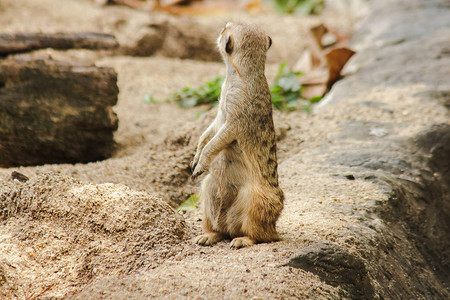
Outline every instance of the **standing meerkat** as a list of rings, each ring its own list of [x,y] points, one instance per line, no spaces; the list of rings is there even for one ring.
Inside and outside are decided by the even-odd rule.
[[[196,238],[195,243],[202,245],[211,245],[229,237],[233,238],[230,247],[237,248],[250,246],[257,242],[268,242],[278,240],[276,222],[283,208],[284,195],[278,184],[276,138],[272,114],[272,105],[269,87],[264,73],[266,54],[272,43],[271,38],[254,25],[238,23],[228,23],[222,30],[217,41],[218,47],[226,65],[226,77],[222,87],[217,116],[200,138],[195,156],[191,166],[193,171],[192,180],[209,169],[209,173],[204,179],[201,186],[200,197],[204,218],[204,227],[207,233]]]

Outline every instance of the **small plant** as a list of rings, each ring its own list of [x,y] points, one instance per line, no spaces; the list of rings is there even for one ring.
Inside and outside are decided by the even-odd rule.
[[[199,199],[198,195],[196,194],[192,194],[191,196],[182,203],[181,204],[177,209],[178,211],[183,212],[194,210],[196,209],[196,205]]]
[[[273,105],[276,109],[285,110],[295,110],[297,107],[297,103],[301,96],[301,85],[298,81],[297,76],[301,76],[301,73],[290,71],[286,63],[282,63],[280,66],[273,85],[271,86],[270,90],[272,97],[272,101]]]
[[[198,106],[203,105],[209,105],[212,107],[216,106],[220,95],[221,87],[224,79],[222,77],[218,77],[208,82],[196,89],[189,87],[185,88],[179,92],[175,93],[170,100],[173,101],[178,102],[180,106],[186,108]]]
[[[325,5],[323,0],[271,0],[274,4],[276,9],[280,12],[286,14],[292,14],[296,13],[305,15],[318,14],[324,9]]]
[[[145,94],[144,99],[143,97],[143,102],[147,104],[155,104],[156,102],[154,98],[149,94]]]
[[[298,76],[302,76],[302,73],[290,70],[286,63],[282,63],[280,66],[274,82],[270,89],[274,108],[281,110],[288,110],[290,111],[300,109],[308,113],[310,112],[313,104],[319,102],[323,97],[313,97],[310,99],[305,99],[302,95],[303,86],[299,83]]]
[[[304,111],[309,112],[312,104],[320,101],[321,97],[315,97],[308,100],[301,97],[302,87],[297,77],[302,75],[301,73],[291,71],[286,63],[282,63],[279,68],[273,84],[270,88],[271,95],[274,108],[280,110],[290,110],[303,109]],[[222,84],[224,79],[221,77],[217,77],[196,89],[188,87],[179,92],[175,93],[170,100],[178,102],[181,107],[188,108],[203,105],[207,105],[211,108],[217,105],[220,94]]]

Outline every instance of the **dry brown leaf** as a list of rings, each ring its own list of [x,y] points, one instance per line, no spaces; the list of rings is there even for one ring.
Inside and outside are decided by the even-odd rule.
[[[179,15],[219,15],[228,13],[234,11],[248,11],[257,13],[267,11],[267,8],[258,0],[249,0],[245,1],[235,0],[217,0],[213,1],[195,1],[189,2],[189,5],[169,5],[165,6],[161,5],[155,10],[161,11],[172,14]]]
[[[117,4],[127,6],[135,9],[146,10],[150,10],[156,5],[158,1],[133,0],[96,0],[96,3],[102,5]]]
[[[106,5],[117,4],[127,6],[136,9],[149,11],[153,10],[157,10],[161,7],[165,7],[177,5],[185,5],[189,4],[192,0],[94,0],[97,4],[102,5]]]
[[[327,28],[323,23],[310,29],[310,42],[309,47],[304,51],[295,65],[293,71],[300,72],[307,74],[298,79],[303,86],[302,97],[309,98],[319,96],[323,96],[340,77],[342,69],[346,63],[355,52],[344,46],[346,38],[334,31]],[[333,46],[325,50],[326,46],[323,42],[326,34],[334,36],[336,43],[332,42]]]
[[[330,32],[329,32],[325,34],[324,34],[321,40],[321,41],[323,48],[329,48],[337,44],[338,40],[338,37],[334,34]]]
[[[312,66],[315,67],[319,67],[325,64],[326,63],[326,59],[323,52],[322,37],[328,32],[328,28],[323,24],[318,25],[310,28],[310,40],[309,47],[311,51],[311,56]]]
[[[186,15],[190,16],[197,15],[216,15],[225,14],[234,11],[244,11],[254,13],[261,13],[270,11],[269,7],[261,2],[261,0],[217,0],[213,1],[193,0],[92,0],[100,5],[117,4],[126,6],[137,9],[148,11],[157,11],[177,15]]]
[[[295,72],[299,72],[305,74],[309,73],[313,69],[313,65],[311,55],[311,51],[307,47],[302,53],[300,57],[297,61],[292,69]]]
[[[182,5],[187,5],[191,3],[193,1],[191,0],[158,0],[159,5],[164,7],[165,6]]]
[[[344,47],[340,48],[335,48],[328,51],[325,55],[327,61],[328,71],[327,89],[330,89],[333,84],[339,79],[341,75],[341,71],[347,62],[356,52],[352,50]]]
[[[313,38],[315,44],[321,49],[323,49],[322,40],[323,36],[329,31],[327,27],[323,24],[319,24],[319,25],[311,27],[310,30],[311,37]]]
[[[223,14],[232,10],[236,10],[236,1],[224,1],[196,1],[192,2],[188,5],[176,5],[160,6],[154,10],[165,12],[170,14],[179,15],[186,15],[190,16],[199,15],[214,15]]]
[[[299,82],[303,85],[315,85],[326,84],[326,83],[328,79],[328,70],[324,67],[322,68],[317,68],[299,78]]]
[[[306,99],[310,99],[316,97],[320,97],[324,95],[327,91],[326,86],[323,84],[319,84],[321,85],[312,85],[304,86],[302,90],[302,97]]]
[[[94,3],[98,5],[104,5],[111,4],[112,0],[94,0]]]
[[[323,96],[340,77],[342,69],[351,56],[355,54],[353,50],[346,48],[336,48],[325,52],[327,67],[316,68],[304,76],[300,77],[299,81],[303,86],[302,96],[308,99],[317,96]]]
[[[305,75],[300,77],[299,81],[302,85],[302,97],[309,99],[313,97],[322,96],[326,93],[327,89],[328,72],[326,68],[322,67],[323,68],[317,68]]]
[[[270,7],[259,0],[249,0],[245,2],[245,7],[246,11],[257,14],[264,13],[271,11]]]

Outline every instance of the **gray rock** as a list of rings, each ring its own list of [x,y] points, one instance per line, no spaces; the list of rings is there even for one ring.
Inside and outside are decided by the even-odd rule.
[[[285,265],[296,268],[300,268],[318,275],[322,280],[331,285],[335,286],[339,286],[343,288],[343,296],[360,299],[369,299],[373,297],[373,291],[364,262],[357,254],[351,253],[345,248],[333,243],[327,242],[316,242],[311,245],[303,249],[294,257],[289,260]]]

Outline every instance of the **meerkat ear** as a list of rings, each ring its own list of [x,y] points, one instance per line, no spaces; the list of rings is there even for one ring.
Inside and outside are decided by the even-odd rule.
[[[272,45],[272,40],[270,36],[268,36],[268,46],[267,50],[270,49],[271,45]]]
[[[226,44],[225,49],[226,53],[231,54],[233,50],[233,40],[231,36],[229,36],[227,41]]]

